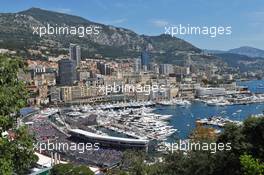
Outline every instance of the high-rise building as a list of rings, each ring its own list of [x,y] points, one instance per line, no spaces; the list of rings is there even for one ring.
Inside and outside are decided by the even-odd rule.
[[[159,69],[159,73],[161,74],[168,75],[174,73],[173,65],[169,64],[161,64]]]
[[[147,71],[149,68],[150,60],[148,52],[145,50],[141,53],[141,63],[143,71]]]
[[[138,73],[141,71],[141,59],[137,59],[139,58],[135,59],[134,66],[134,70],[137,74]]]
[[[80,66],[81,56],[81,50],[80,46],[79,46],[75,44],[70,44],[69,53],[70,51],[70,59],[74,60],[76,62],[76,66],[78,67]]]
[[[155,63],[151,63],[150,66],[150,71],[152,71],[154,73],[159,74],[159,70],[160,66],[159,65]]]
[[[50,102],[56,102],[60,101],[61,97],[60,96],[60,88],[59,88],[55,86],[51,86],[49,90],[50,98]]]
[[[58,75],[59,80],[59,84],[62,85],[73,85],[76,80],[77,80],[76,71],[76,62],[74,60],[68,59],[62,59],[58,62],[59,68],[59,77]]]
[[[97,64],[97,68],[100,72],[100,74],[105,75],[112,75],[113,70],[112,69],[110,66],[104,63],[98,62]]]

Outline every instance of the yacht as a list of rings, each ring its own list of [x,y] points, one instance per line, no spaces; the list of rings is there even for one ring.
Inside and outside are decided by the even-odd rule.
[[[163,100],[163,101],[158,102],[158,104],[166,106],[170,106],[175,104],[171,101],[167,100]]]
[[[222,98],[217,99],[216,97],[215,99],[213,99],[206,101],[207,105],[212,106],[224,106],[232,104],[229,102],[229,101]]]
[[[175,99],[173,100],[174,104],[182,106],[190,105],[192,103],[190,101],[181,99]]]

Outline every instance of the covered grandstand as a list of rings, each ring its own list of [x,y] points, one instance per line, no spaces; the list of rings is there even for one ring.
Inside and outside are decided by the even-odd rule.
[[[71,129],[70,128],[69,133],[72,137],[76,137],[88,141],[86,142],[99,143],[101,147],[102,146],[118,148],[126,148],[139,149],[143,149],[147,150],[149,141],[148,140],[140,139],[125,138],[109,136],[105,135],[101,135],[93,133],[79,129]]]

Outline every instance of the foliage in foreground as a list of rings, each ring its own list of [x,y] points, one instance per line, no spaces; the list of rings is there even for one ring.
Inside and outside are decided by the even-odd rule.
[[[14,173],[19,174],[26,174],[30,167],[34,165],[38,158],[33,154],[33,143],[34,141],[30,135],[25,127],[15,128],[16,117],[19,117],[19,110],[26,105],[27,92],[23,82],[18,79],[18,74],[20,70],[24,68],[23,62],[18,59],[14,58],[10,58],[4,55],[0,55],[0,175],[10,175]],[[3,135],[4,131],[9,131],[9,133],[12,133],[12,137]]]
[[[54,166],[53,167],[51,171],[51,175],[94,175],[94,174],[89,168],[89,167],[82,165],[78,166],[71,164],[58,164]]]
[[[258,159],[254,159],[251,155],[245,155],[247,154],[243,155],[240,158],[241,163],[243,171],[244,171],[244,175],[263,175],[264,173],[264,163],[260,163]]]
[[[130,153],[128,157],[124,157],[121,166],[111,171],[109,174],[115,174],[123,175],[127,174],[132,175],[224,175],[239,175],[243,174],[248,175],[263,175],[264,149],[264,118],[249,117],[244,123],[243,126],[237,126],[231,124],[226,126],[223,133],[216,140],[217,143],[231,143],[232,150],[218,151],[216,153],[212,153],[209,151],[189,151],[187,155],[182,152],[174,152],[164,157],[164,161],[150,165],[144,164],[144,157],[143,157],[136,153]],[[130,168],[124,167],[126,161],[130,161]]]

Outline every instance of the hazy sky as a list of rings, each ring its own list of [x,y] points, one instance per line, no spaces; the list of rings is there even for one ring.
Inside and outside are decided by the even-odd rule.
[[[158,35],[165,32],[164,26],[178,25],[180,24],[194,26],[232,26],[232,34],[212,38],[205,36],[190,35],[186,36],[181,35],[177,37],[187,40],[199,48],[212,49],[219,49],[224,50],[247,45],[259,48],[264,50],[264,0],[7,0],[0,0],[0,12],[18,12],[32,7],[36,7],[81,16],[89,20],[101,23],[128,28],[140,34],[151,35]]]

